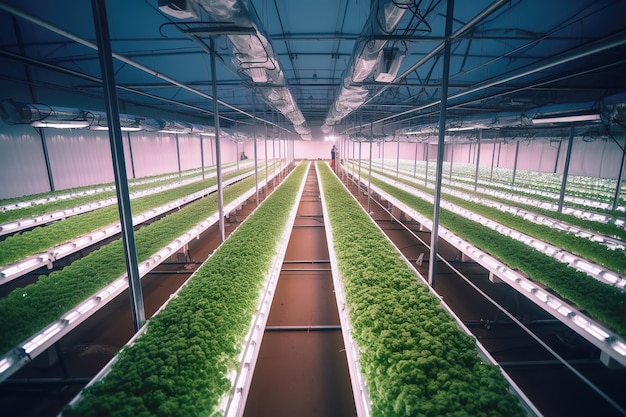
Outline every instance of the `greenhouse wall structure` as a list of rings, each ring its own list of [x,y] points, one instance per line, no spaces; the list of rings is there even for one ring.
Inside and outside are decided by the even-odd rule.
[[[123,415],[127,402],[141,401],[146,415],[194,415],[194,410],[230,417],[329,417],[493,415],[495,403],[517,415],[555,417],[626,416],[626,198],[623,191],[626,171],[626,2],[622,0],[315,0],[250,0],[38,1],[0,0],[0,347],[0,415],[54,417],[79,398],[118,360],[127,367],[128,355],[147,356],[137,394],[123,401],[116,382],[107,383],[107,416]],[[165,351],[141,348],[158,326]],[[276,236],[280,213],[291,216],[275,247],[263,247]],[[183,291],[192,299],[183,311],[165,309]],[[183,388],[213,378],[219,385],[208,399],[203,387]],[[210,363],[199,363],[202,353],[217,347],[211,360],[224,365],[217,374]],[[255,262],[277,250],[270,273]],[[473,376],[462,383],[460,363],[472,363]],[[264,226],[244,227],[261,212]],[[96,397],[81,406],[98,414]],[[218,346],[216,329],[232,338]],[[513,392],[504,403],[490,394]],[[256,286],[263,278],[269,282],[261,294]],[[246,240],[229,239],[248,229]],[[291,180],[299,177],[297,198]]]

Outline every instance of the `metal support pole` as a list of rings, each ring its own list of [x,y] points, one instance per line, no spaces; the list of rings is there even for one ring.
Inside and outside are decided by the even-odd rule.
[[[512,180],[511,184],[514,185],[515,183],[517,167],[518,162],[519,148],[520,143],[518,140],[516,143],[516,149],[515,154],[513,171],[512,176]]]
[[[44,159],[46,166],[47,175],[50,189],[50,191],[56,191],[55,187],[50,158],[47,145],[46,136],[43,128],[37,128],[40,136],[42,148]]]
[[[502,143],[501,141],[498,145],[498,155],[496,167],[499,168],[500,159],[501,153],[501,149]]]
[[[368,186],[368,206],[367,210],[369,214],[371,211],[371,183],[372,167],[372,163],[373,141],[373,123],[371,123],[370,126],[370,133],[371,137],[370,140],[369,161],[369,165]]]
[[[175,139],[177,155],[177,160],[179,177],[181,177],[182,176],[181,167],[180,148],[179,145],[179,138],[178,134],[175,134]]]
[[[253,137],[254,155],[255,177],[255,187],[256,205],[258,206],[260,203],[259,197],[258,170],[258,161],[257,142],[257,138],[256,131],[257,133],[256,113],[255,115],[256,107],[253,110],[254,120]]]
[[[425,147],[425,153],[424,151],[425,157],[425,163],[426,161],[425,170],[425,180],[424,184],[426,187],[428,182],[429,162],[429,146],[428,141],[424,143]]]
[[[493,145],[492,154],[491,164],[490,177],[490,182],[491,182],[493,178],[493,174],[495,157],[496,145],[494,141]]]
[[[354,140],[352,143],[353,147],[352,145],[352,159],[354,162],[356,154],[355,153],[355,149],[356,143]]]
[[[562,181],[559,198],[558,207],[558,212],[562,213],[563,206],[568,174],[573,145],[574,133],[574,128],[570,126],[570,132],[569,136],[567,152]]]
[[[130,159],[131,171],[132,178],[135,179],[136,177],[135,167],[134,160],[134,155],[132,146],[132,142],[130,132],[126,132]]]
[[[269,167],[268,160],[268,148],[267,144],[268,138],[268,126],[266,122],[264,126],[265,128],[264,148],[265,158],[265,178],[266,188],[268,185],[268,171]],[[264,110],[264,120],[267,120],[266,114]]]
[[[444,150],[445,130],[449,74],[451,46],[451,37],[454,9],[454,0],[447,0],[444,51],[444,55],[441,92],[441,107],[439,123],[439,131],[437,161],[436,177],[434,201],[434,205],[433,222],[431,232],[431,240],[429,260],[429,284],[434,288],[435,284],[438,238],[439,219],[441,192],[442,173]]]
[[[481,147],[482,129],[478,129],[478,133],[477,138],[478,138],[477,147],[476,166],[475,171],[474,192],[478,191],[477,190],[477,187],[479,172],[480,157]]]
[[[139,330],[145,323],[145,315],[140,276],[138,268],[128,185],[118,104],[112,59],[112,55],[106,10],[105,0],[92,0],[92,9],[98,47],[98,52],[103,81],[105,105],[109,130],[109,135],[118,204],[118,209],[121,225],[121,232],[127,271],[131,308],[135,331]]]
[[[449,182],[451,185],[452,181],[453,164],[454,156],[454,144],[452,143],[449,144],[451,153],[450,159],[449,174]]]
[[[382,153],[381,164],[382,162],[381,168],[381,172],[384,172],[385,154],[385,148],[386,142],[384,138],[383,137],[382,146]]]
[[[237,171],[239,171],[240,167],[240,158],[239,147],[239,143],[240,142],[236,141],[236,157],[237,161],[236,166]]]
[[[563,141],[559,140],[557,150],[554,167],[553,173],[557,173],[560,154],[562,142]]]
[[[204,136],[200,135],[200,148],[201,162],[201,166],[202,178],[204,181],[205,177],[205,173],[204,154],[203,137]]]
[[[220,242],[225,242],[225,225],[223,199],[222,169],[221,156],[219,111],[217,96],[217,87],[216,72],[215,57],[214,40],[212,36],[210,39],[210,60],[212,80],[212,93],[214,108],[215,143],[215,147],[218,195],[218,212],[219,220]]]
[[[414,169],[413,176],[416,177],[417,158],[418,148],[418,143],[416,139],[415,145],[414,162]]]
[[[276,160],[275,143],[275,139],[276,138],[272,137],[272,141],[273,161],[274,165],[273,172],[274,174],[276,171]],[[273,179],[274,186],[276,183],[276,176],[274,176],[274,181]]]
[[[361,186],[361,169],[362,157],[361,159],[362,151],[362,143],[363,142],[359,141],[359,146],[358,165],[358,181],[357,185],[359,190]]]
[[[400,176],[399,175],[399,165],[400,147],[400,139],[398,136],[397,141],[397,149],[396,168],[396,177]]]
[[[617,181],[615,194],[612,207],[613,210],[617,210],[619,202],[619,198],[621,193],[621,188],[624,177],[624,169],[626,153],[626,139],[625,141],[624,148],[622,148],[622,156]]]
[[[282,180],[282,175],[284,167],[283,166],[283,155],[281,151],[281,142],[280,137],[279,135],[278,144],[278,149],[279,167],[279,180]]]

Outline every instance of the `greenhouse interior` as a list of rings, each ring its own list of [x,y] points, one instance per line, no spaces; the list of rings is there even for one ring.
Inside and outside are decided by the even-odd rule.
[[[368,417],[517,416],[626,416],[626,199],[623,192],[626,139],[626,3],[622,0],[139,0],[1,0],[0,11],[0,414],[13,417],[82,416]]]

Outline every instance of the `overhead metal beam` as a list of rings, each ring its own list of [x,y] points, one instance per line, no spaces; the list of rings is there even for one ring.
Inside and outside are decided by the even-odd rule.
[[[253,115],[214,97],[165,75],[161,73],[120,54],[111,51],[110,56],[122,62],[162,80],[166,81],[173,85],[197,95],[210,100],[214,100],[221,105],[250,118],[254,118]],[[92,42],[75,35],[69,32],[12,6],[0,2],[0,9],[17,16],[37,25],[67,38],[96,51],[98,50],[98,45]]]

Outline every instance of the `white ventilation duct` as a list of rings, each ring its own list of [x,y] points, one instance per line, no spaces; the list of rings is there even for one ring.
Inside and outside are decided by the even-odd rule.
[[[108,130],[108,120],[105,112],[75,108],[56,107],[42,104],[22,103],[7,99],[0,102],[0,112],[3,120],[8,124],[28,124],[34,127],[71,128],[76,129],[80,128],[92,130]],[[121,131],[142,131],[187,134],[214,135],[215,130],[214,126],[209,126],[156,118],[148,118],[125,114],[119,114],[120,125]],[[235,135],[230,132],[230,136]]]
[[[250,77],[254,84],[263,84],[258,90],[265,102],[285,116],[293,125],[295,130],[305,139],[310,138],[311,131],[291,94],[274,52],[271,44],[255,14],[251,13],[248,4],[248,0],[187,0],[184,7],[191,12],[200,6],[215,22],[232,24],[237,27],[250,28],[254,30],[254,34],[227,34],[233,49],[234,63],[238,70]],[[160,9],[176,18],[176,15],[168,12],[172,7]]]
[[[390,50],[386,53],[384,49],[389,41],[381,39],[376,39],[376,35],[387,34],[393,32],[409,7],[413,4],[413,0],[377,0],[372,2],[369,16],[360,37],[366,40],[356,43],[351,62],[342,76],[343,80],[334,103],[329,110],[322,131],[326,133],[332,132],[332,126],[339,123],[345,117],[363,104],[368,97],[368,90],[360,85],[355,85],[363,82],[367,78],[375,73],[377,79],[389,82],[393,80],[398,69],[401,61],[404,56],[397,51]]]
[[[607,124],[620,123],[626,120],[626,93],[606,97],[599,102],[583,102],[547,105],[528,110],[523,113],[515,112],[501,112],[488,116],[470,116],[464,119],[450,120],[446,121],[446,132],[458,132],[467,130],[509,128],[521,128],[534,126],[561,127],[576,124],[584,124],[588,126],[603,122]],[[395,135],[404,136],[418,135],[423,136],[438,134],[438,123],[428,123],[420,125],[406,127],[395,131]]]

